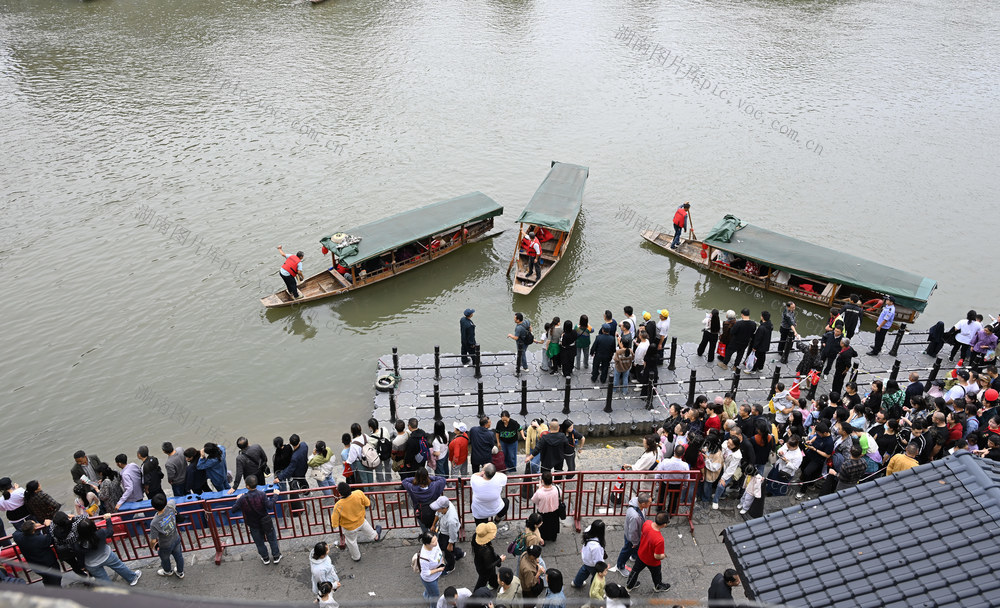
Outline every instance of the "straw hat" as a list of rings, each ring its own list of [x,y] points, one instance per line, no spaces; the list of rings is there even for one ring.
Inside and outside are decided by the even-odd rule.
[[[497,534],[497,528],[496,523],[488,522],[480,524],[476,527],[476,542],[481,545],[483,545],[493,540]]]

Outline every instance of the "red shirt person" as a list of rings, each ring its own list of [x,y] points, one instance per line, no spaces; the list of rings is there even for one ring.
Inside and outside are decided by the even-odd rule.
[[[661,530],[669,522],[669,513],[661,512],[656,515],[654,520],[645,522],[642,527],[638,552],[638,557],[626,584],[626,589],[631,590],[639,585],[638,579],[640,572],[644,569],[649,569],[654,587],[654,591],[659,592],[668,590],[672,585],[662,582],[661,560],[665,557],[665,543]]]

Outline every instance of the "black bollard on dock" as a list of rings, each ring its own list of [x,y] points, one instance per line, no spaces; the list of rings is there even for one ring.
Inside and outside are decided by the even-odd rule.
[[[523,346],[521,345],[520,341],[517,341],[517,346],[515,354],[515,374],[518,378],[521,373],[521,364],[522,350]]]
[[[435,344],[434,351],[434,376],[435,380],[441,380],[440,369],[440,347]]]
[[[434,383],[434,388],[433,396],[434,402],[434,421],[442,420],[442,416],[440,406],[440,391],[438,383]]]
[[[740,380],[741,372],[740,368],[737,366],[735,370],[732,378],[732,382],[730,390],[733,399],[735,400],[738,393],[739,384]]]
[[[485,416],[484,407],[484,386],[482,381],[480,381],[477,386],[478,396],[477,413],[477,417],[481,419]]]
[[[776,391],[776,386],[779,382],[780,378],[781,367],[776,365],[772,377],[768,396],[766,401],[771,401]]]
[[[937,377],[943,362],[942,358],[936,358],[929,375],[925,383],[924,388],[924,392],[929,391],[931,387],[933,382]]]
[[[477,344],[474,349],[473,360],[475,371],[474,378],[482,378],[481,369],[481,346]]]
[[[785,343],[784,348],[781,354],[780,362],[783,364],[787,364],[790,353],[794,340],[794,334],[788,336],[788,338]]]
[[[565,416],[570,414],[570,406],[571,384],[571,379],[568,375],[566,378],[565,376],[564,400],[564,404],[562,412]]]
[[[394,424],[397,419],[397,408],[395,392],[395,388],[390,388],[389,393],[390,422]]]
[[[521,416],[528,416],[527,405],[527,380],[521,380],[521,406],[519,414]]]
[[[888,354],[893,357],[896,357],[907,327],[905,323],[901,324],[899,329],[894,340],[893,345],[891,349]]]
[[[672,336],[671,341],[671,349],[668,367],[667,369],[671,371],[676,369],[675,363],[677,350],[677,338]]]
[[[697,371],[693,368],[690,373],[690,377],[688,391],[688,395],[687,406],[689,407],[693,406],[695,399],[696,388],[697,378]]]
[[[613,378],[609,380],[606,396],[606,402],[604,412],[608,413],[612,413],[612,402],[614,386],[614,382]]]
[[[392,357],[394,374],[398,379],[400,375],[399,357],[398,352],[398,348],[394,346],[392,349]]]
[[[889,377],[889,381],[897,381],[898,376],[900,369],[901,364],[900,360],[896,359],[893,364]]]
[[[655,384],[651,381],[648,386],[648,391],[646,396],[645,409],[649,410],[653,410],[653,393],[655,389]]]

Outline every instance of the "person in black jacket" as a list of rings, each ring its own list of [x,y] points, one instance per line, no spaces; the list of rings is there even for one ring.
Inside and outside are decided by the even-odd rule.
[[[473,473],[478,473],[482,467],[492,461],[492,449],[497,446],[497,438],[495,432],[490,428],[491,422],[490,417],[484,416],[480,419],[478,427],[473,427],[469,432],[469,447],[472,470]]]
[[[840,352],[840,345],[843,333],[839,327],[825,333],[822,339],[821,357],[823,362],[823,374],[826,378],[833,366],[838,353]]]
[[[12,537],[26,561],[30,564],[41,566],[49,569],[58,571],[60,567],[53,545],[53,539],[49,533],[47,525],[29,520],[25,520],[20,524],[20,528],[13,533]],[[45,586],[61,586],[61,579],[60,575],[44,574],[40,575]]]
[[[464,365],[470,363],[470,357],[475,355],[476,340],[475,333],[475,325],[472,320],[472,317],[475,312],[473,308],[469,308],[464,311],[464,315],[460,322],[461,354],[461,360]]]
[[[239,452],[236,457],[236,468],[231,488],[228,493],[233,494],[243,480],[253,474],[259,480],[264,480],[268,474],[267,457],[262,447],[258,444],[250,445],[247,438],[242,436],[237,439],[237,445]],[[288,453],[288,461],[292,458]],[[286,468],[288,462],[283,462]]]
[[[750,318],[750,309],[744,308],[741,312],[741,319],[734,324],[730,332],[730,346],[727,350],[727,356],[730,349],[734,354],[733,363],[731,368],[734,372],[743,362],[743,358],[754,337],[757,328],[755,323]]]
[[[751,371],[758,372],[763,369],[767,353],[770,347],[773,330],[773,326],[770,320],[770,315],[769,311],[761,311],[761,323],[756,329],[752,343],[752,347],[755,354],[755,363]]]
[[[741,582],[739,575],[735,569],[727,569],[722,573],[715,575],[711,583],[708,593],[708,604],[709,608],[718,608],[727,607],[731,608],[737,606],[733,598],[732,589],[739,586]]]
[[[149,499],[158,494],[163,494],[161,481],[164,477],[163,471],[159,465],[158,460],[155,456],[149,456],[149,447],[144,445],[138,447],[137,456],[141,463],[141,477],[143,490]]]
[[[599,376],[601,385],[607,384],[609,366],[616,349],[616,342],[612,334],[613,332],[610,324],[605,323],[601,328],[592,345],[590,352],[593,357],[593,363],[591,377],[591,382],[598,382]]]
[[[419,424],[417,418],[410,418],[407,425],[409,432],[409,436],[404,445],[404,454],[403,463],[400,468],[400,479],[414,477],[417,468],[427,466],[427,463],[418,463],[416,458],[420,451],[420,440],[423,439],[429,449],[432,444],[432,437],[419,428]]]
[[[473,589],[478,589],[490,585],[497,586],[497,569],[506,558],[506,554],[497,555],[492,545],[492,540],[497,536],[497,526],[492,521],[476,525],[476,532],[472,544],[472,551],[474,559],[474,563],[478,577]]]
[[[206,470],[197,468],[198,461],[200,460],[200,451],[192,447],[190,447],[184,450],[184,456],[187,463],[185,487],[185,495],[190,494],[198,494],[211,491],[208,481]]]
[[[840,342],[841,347],[838,352],[835,359],[835,366],[834,379],[830,391],[841,392],[848,372],[850,370],[853,359],[858,356],[857,351],[852,347],[849,339],[843,338]]]
[[[550,432],[539,438],[535,446],[525,458],[525,462],[529,462],[535,455],[540,455],[540,463],[541,471],[563,470],[563,465],[565,452],[569,445],[565,433],[561,432]]]
[[[859,295],[855,294],[850,294],[850,302],[844,305],[840,312],[843,317],[845,334],[849,339],[853,338],[856,332],[860,327],[862,315],[862,309],[860,305],[861,299]]]

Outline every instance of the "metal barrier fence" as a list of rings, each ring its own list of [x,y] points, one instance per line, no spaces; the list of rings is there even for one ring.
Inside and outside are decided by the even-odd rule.
[[[652,512],[667,510],[671,516],[686,519],[692,534],[695,498],[700,476],[698,471],[683,472],[624,471],[593,471],[553,472],[554,483],[561,489],[567,513],[579,533],[584,519],[616,517],[624,517],[630,499],[641,491],[649,492],[653,500]],[[216,565],[220,564],[226,548],[254,544],[240,514],[232,513],[232,505],[242,491],[228,497],[205,500],[185,501],[178,505],[179,520],[178,527],[183,552],[214,549]],[[274,520],[279,540],[335,535],[330,516],[337,499],[336,487],[282,491],[275,503]],[[362,489],[371,502],[367,515],[373,526],[382,526],[384,530],[414,529],[418,527],[415,510],[407,493],[397,481],[366,484],[352,484],[353,489]],[[108,525],[114,530],[108,539],[122,561],[157,558],[149,545],[148,526],[155,512],[151,509],[116,513]],[[509,502],[507,520],[524,521],[534,510],[530,499],[538,485],[539,475],[510,475],[507,481],[505,496]],[[456,506],[462,526],[460,540],[465,540],[465,526],[474,522],[471,514],[472,494],[468,478],[448,479],[444,493]],[[6,537],[0,540],[9,545],[2,548],[2,558],[27,563],[18,547]],[[33,583],[42,580],[29,569],[6,565],[7,574]]]

